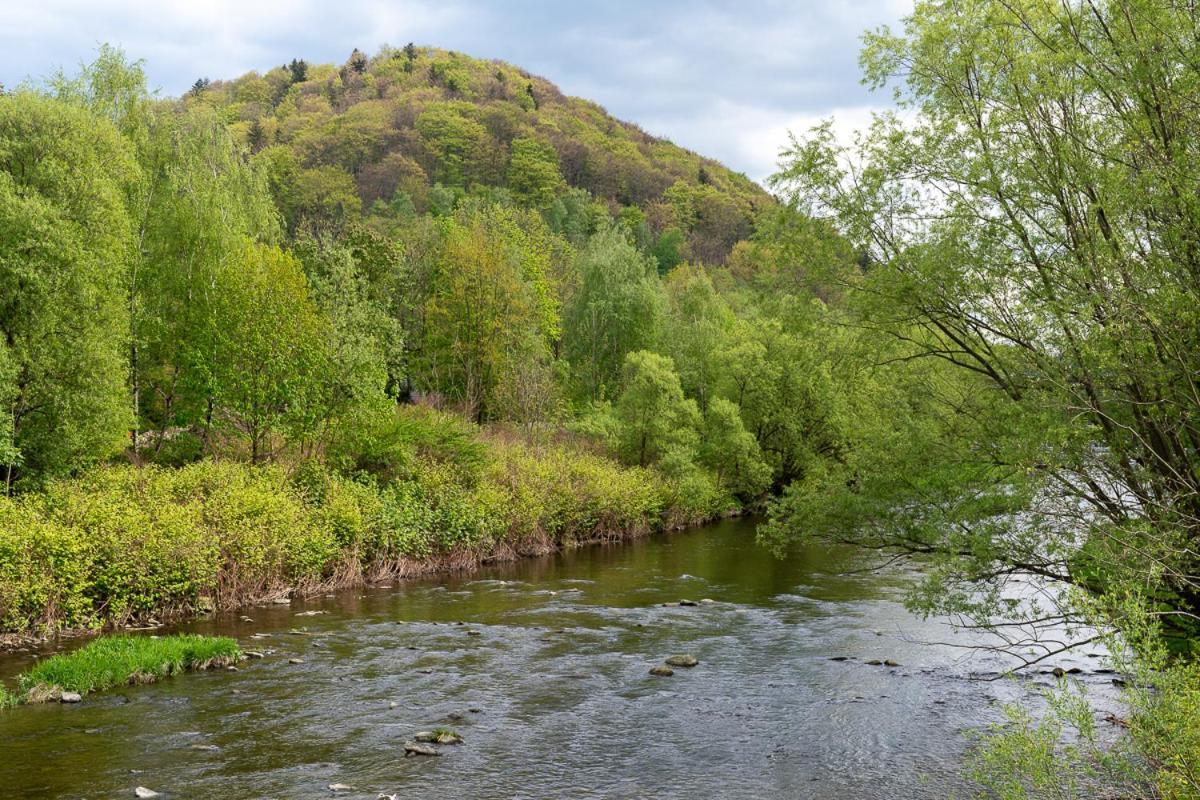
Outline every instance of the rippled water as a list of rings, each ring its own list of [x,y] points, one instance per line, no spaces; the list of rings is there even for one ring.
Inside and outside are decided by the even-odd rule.
[[[904,573],[857,573],[854,553],[809,549],[778,561],[753,544],[753,523],[743,520],[620,546],[588,548],[553,557],[497,566],[459,578],[412,582],[271,607],[191,625],[186,630],[229,634],[266,656],[234,671],[199,674],[92,696],[77,706],[40,705],[0,713],[0,797],[121,798],[143,785],[172,798],[327,798],[334,782],[356,787],[342,797],[573,798],[944,798],[971,794],[960,773],[967,731],[999,718],[996,703],[1030,695],[1038,682],[971,680],[971,673],[998,667],[967,650],[927,642],[968,643],[942,623],[915,619],[901,607]],[[466,739],[437,758],[404,757],[403,741],[435,726],[453,727]],[[663,679],[647,671],[673,653],[693,653],[701,663]],[[0,661],[0,677],[8,678],[26,664],[12,656]],[[714,600],[695,607],[662,606],[682,598]],[[868,659],[893,659],[900,667],[867,666]],[[1098,664],[1081,653],[1076,664],[1089,670]],[[1109,681],[1089,672],[1081,678],[1099,686]]]

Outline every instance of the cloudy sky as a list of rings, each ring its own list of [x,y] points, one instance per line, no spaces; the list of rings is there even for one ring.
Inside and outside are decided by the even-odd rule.
[[[227,78],[301,58],[314,62],[343,62],[354,46],[372,53],[383,42],[399,46],[411,41],[509,61],[556,82],[565,92],[595,100],[619,117],[762,180],[771,172],[789,129],[803,130],[819,119],[833,115],[844,130],[865,122],[871,108],[886,105],[888,96],[868,93],[859,83],[859,36],[864,29],[897,22],[911,8],[911,0],[612,0],[603,2],[531,0],[45,0],[0,0],[0,82],[10,86],[89,59],[101,41],[121,45],[131,57],[145,59],[151,84],[166,94],[179,95],[198,77]]]

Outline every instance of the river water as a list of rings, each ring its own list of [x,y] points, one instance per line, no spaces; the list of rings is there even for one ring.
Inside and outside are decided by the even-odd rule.
[[[854,552],[808,548],[778,560],[755,545],[751,520],[733,520],[699,530],[486,568],[466,576],[406,582],[250,611],[183,626],[183,630],[236,636],[244,648],[266,654],[231,671],[196,674],[90,696],[82,704],[31,706],[0,713],[0,798],[129,798],[143,785],[169,798],[329,798],[331,784],[351,785],[340,797],[565,798],[809,798],[854,800],[968,797],[972,792],[960,772],[969,732],[1000,719],[999,703],[1034,697],[1051,679],[983,681],[971,677],[1003,665],[961,645],[971,641],[937,620],[919,621],[900,602],[910,576],[903,571],[853,572],[864,563]],[[466,739],[437,757],[404,757],[403,743],[419,730],[452,727]],[[700,664],[667,677],[649,676],[648,669],[676,653],[693,654]],[[1056,662],[1085,669],[1079,678],[1097,688],[1110,684],[1094,655]],[[28,664],[28,656],[0,658],[0,678],[7,680]],[[664,606],[684,598],[714,601],[692,607]],[[897,667],[867,665],[871,659],[896,661]]]

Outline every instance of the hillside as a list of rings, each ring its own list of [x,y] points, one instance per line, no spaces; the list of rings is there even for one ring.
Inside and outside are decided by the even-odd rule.
[[[745,176],[614,118],[594,102],[564,95],[553,83],[504,62],[479,60],[458,53],[409,45],[402,49],[385,48],[370,59],[356,50],[344,65],[309,65],[303,61],[226,81],[198,81],[183,102],[212,105],[269,168],[278,203],[292,229],[304,218],[339,218],[360,213],[382,215],[401,208],[423,213],[445,202],[446,191],[486,192],[488,187],[507,191],[518,203],[541,208],[557,232],[569,232],[573,217],[595,200],[643,230],[646,245],[671,261],[690,259],[722,264],[734,243],[751,235],[759,211],[774,204],[773,198]]]

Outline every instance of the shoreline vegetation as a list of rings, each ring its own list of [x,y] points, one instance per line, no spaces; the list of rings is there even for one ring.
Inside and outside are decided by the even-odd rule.
[[[40,662],[17,678],[18,693],[13,694],[0,684],[0,709],[19,704],[34,704],[48,702],[78,702],[84,695],[122,685],[147,684],[182,672],[224,668],[240,662],[242,654],[235,640],[231,638],[181,634],[162,637],[138,636],[112,636],[99,639],[69,653],[55,655]]]
[[[486,562],[538,555],[588,543],[631,539],[657,531],[687,527],[738,510],[713,484],[680,483],[650,468],[628,467],[569,442],[533,443],[518,435],[484,431],[451,415],[412,406],[396,414],[421,429],[426,441],[402,466],[393,459],[347,478],[314,460],[257,466],[229,461],[205,461],[176,468],[124,465],[97,467],[77,477],[51,482],[42,493],[0,498],[0,621],[9,649],[39,637],[173,621],[290,596],[300,597],[375,581],[472,568]]]

